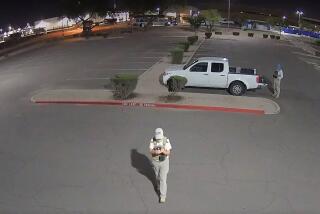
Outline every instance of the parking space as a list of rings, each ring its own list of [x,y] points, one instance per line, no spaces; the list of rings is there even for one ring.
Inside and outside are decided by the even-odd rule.
[[[225,57],[229,59],[229,62],[232,67],[236,67],[253,68],[257,69],[257,74],[261,75],[271,84],[267,87],[253,91],[248,91],[245,96],[260,96],[268,98],[271,98],[271,94],[272,74],[277,64],[285,65],[291,63],[287,59],[283,60],[283,56],[287,53],[291,53],[299,50],[287,41],[257,39],[242,37],[229,36],[224,37],[218,36],[205,40],[194,56],[192,60],[201,57]],[[219,94],[228,94],[227,90],[215,89],[186,88],[187,92]],[[294,55],[290,55],[290,57],[294,57]]]
[[[118,73],[130,73],[141,74],[150,68],[163,57],[167,55],[170,51],[178,42],[186,39],[187,34],[173,28],[161,28],[157,29],[152,29],[146,32],[138,32],[131,34],[125,34],[120,37],[102,38],[91,38],[88,40],[83,39],[79,40],[68,40],[51,47],[37,50],[2,62],[1,66],[5,70],[8,68],[14,72],[18,72],[31,73],[45,73],[52,75],[49,82],[47,80],[45,86],[51,88],[102,88],[109,87],[109,78]]]

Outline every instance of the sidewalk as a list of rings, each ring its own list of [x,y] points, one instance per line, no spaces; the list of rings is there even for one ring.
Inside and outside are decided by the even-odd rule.
[[[234,112],[241,113],[247,113],[260,115],[265,114],[278,114],[280,111],[278,104],[271,100],[263,98],[245,97],[246,96],[238,97],[227,95],[188,93],[180,92],[176,94],[182,98],[175,101],[168,101],[166,98],[168,94],[167,88],[159,83],[159,77],[170,64],[168,58],[164,57],[157,63],[147,71],[140,76],[135,93],[136,97],[123,101],[113,99],[112,91],[100,89],[98,90],[73,90],[69,89],[42,91],[31,98],[32,102],[40,104],[74,104],[109,105],[137,107],[162,108],[187,110],[210,111]],[[189,47],[191,51],[186,53],[184,60],[186,61],[192,58],[193,54],[201,44],[203,41],[199,41],[197,45]]]

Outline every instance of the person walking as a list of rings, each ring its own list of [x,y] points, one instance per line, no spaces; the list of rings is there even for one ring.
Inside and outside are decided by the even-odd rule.
[[[280,87],[281,81],[283,77],[283,70],[280,64],[279,65],[278,63],[277,68],[273,75],[273,97],[275,98],[279,98],[280,94]]]
[[[167,175],[169,171],[169,157],[172,147],[168,138],[164,136],[162,128],[157,128],[155,131],[154,137],[151,139],[149,147],[152,158],[152,162],[154,171],[155,172],[157,188],[160,197],[159,200],[160,203],[165,203],[166,199],[167,189]]]

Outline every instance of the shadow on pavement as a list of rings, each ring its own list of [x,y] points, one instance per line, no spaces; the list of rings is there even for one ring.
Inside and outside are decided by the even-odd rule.
[[[131,152],[131,164],[138,172],[146,177],[152,184],[154,188],[154,191],[158,194],[156,183],[156,180],[153,168],[153,165],[149,158],[145,155],[140,153],[135,149],[132,149]]]
[[[268,78],[264,76],[264,78],[265,82],[269,85],[267,87],[270,92],[273,93],[274,93],[273,84],[273,83],[270,78]]]

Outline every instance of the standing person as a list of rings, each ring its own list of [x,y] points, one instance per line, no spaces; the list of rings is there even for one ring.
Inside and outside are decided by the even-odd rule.
[[[280,84],[283,77],[283,70],[280,64],[279,65],[278,63],[277,68],[273,75],[273,97],[275,98],[279,98],[280,94]]]
[[[168,138],[164,136],[162,128],[158,128],[155,130],[155,134],[153,138],[151,139],[149,147],[151,155],[152,155],[152,162],[156,178],[157,185],[157,189],[160,191],[160,203],[165,203],[166,199],[167,189],[167,175],[169,171],[169,157],[172,147]]]

